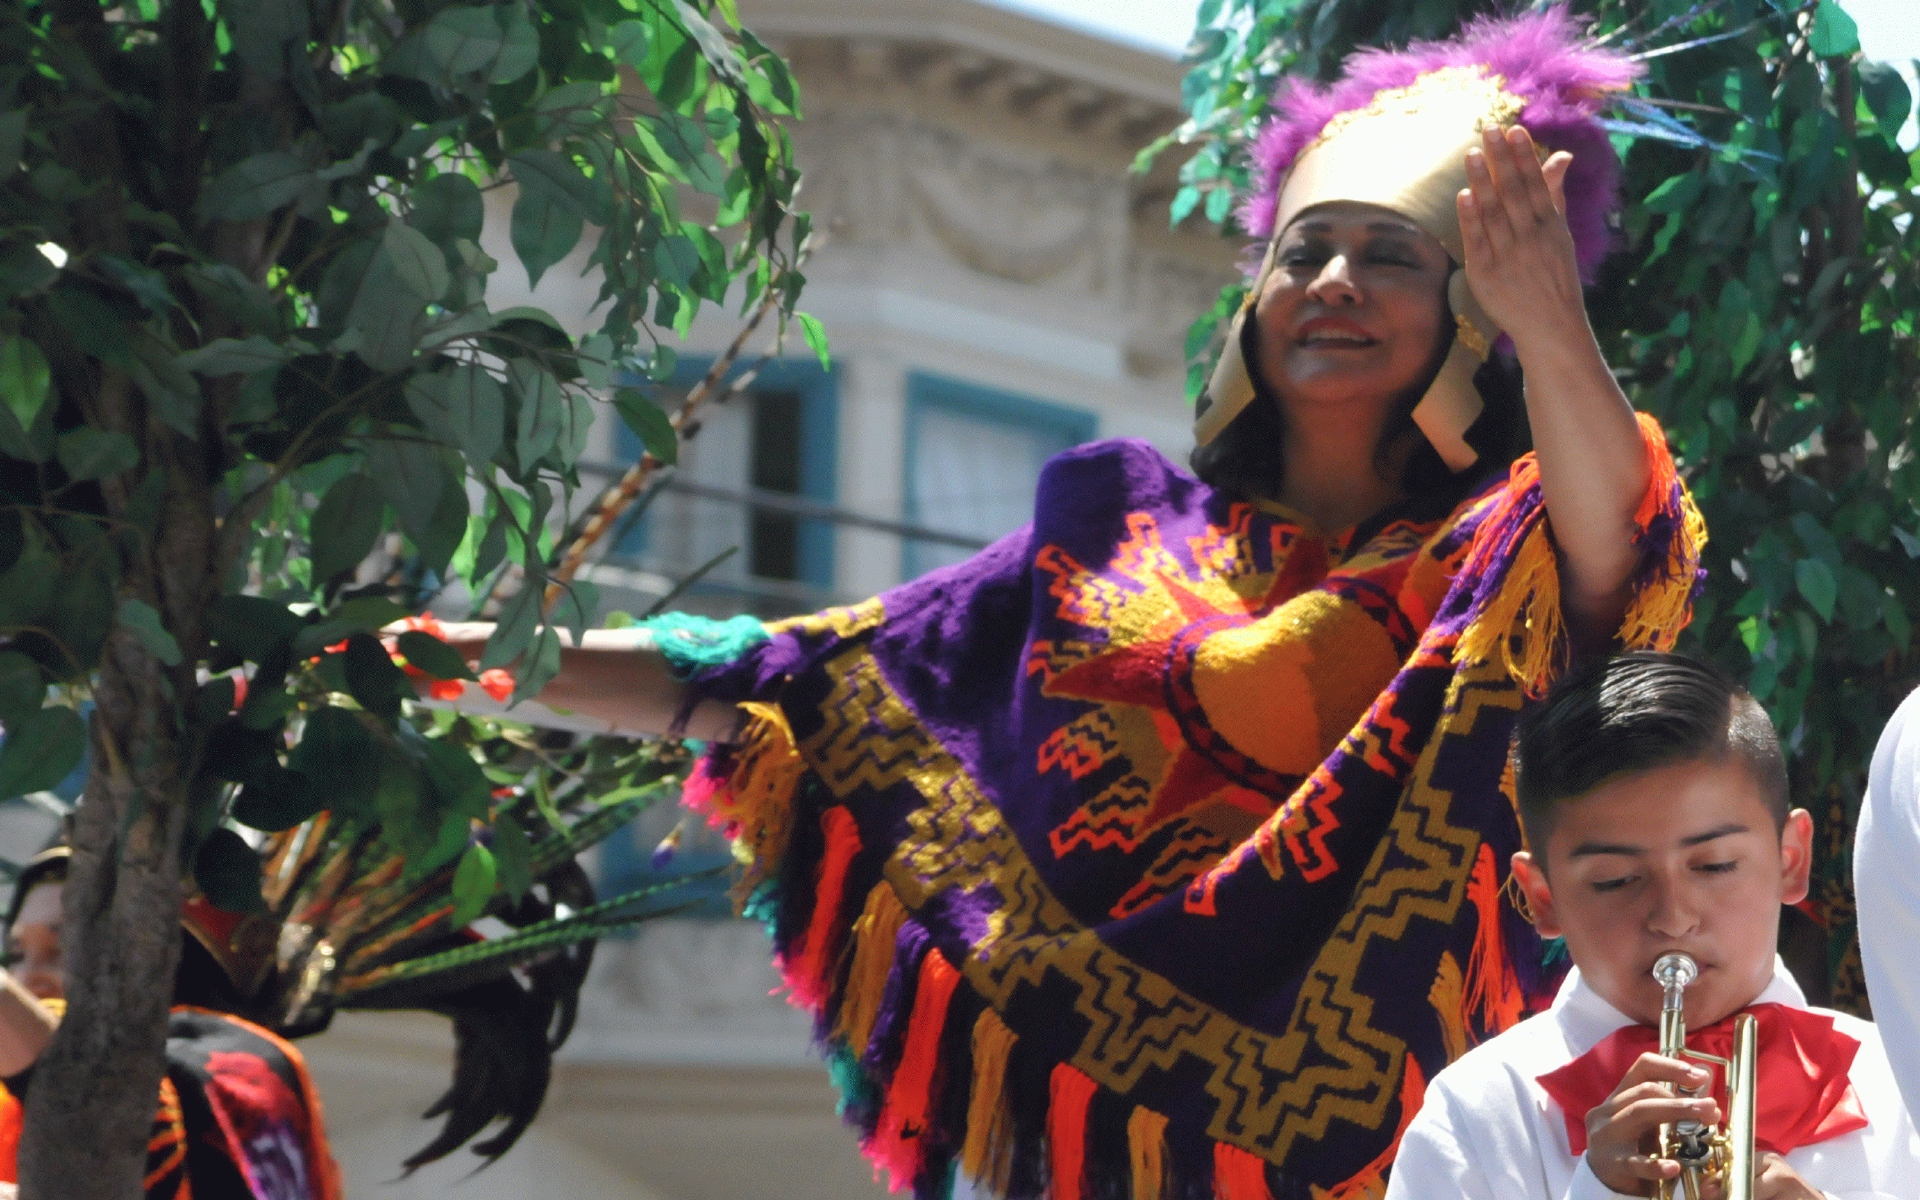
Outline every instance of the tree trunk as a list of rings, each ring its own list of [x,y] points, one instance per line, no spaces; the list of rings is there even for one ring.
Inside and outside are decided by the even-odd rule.
[[[135,1200],[143,1194],[146,1154],[163,1068],[168,1011],[179,950],[182,895],[178,858],[186,812],[180,738],[173,725],[177,709],[165,668],[122,629],[109,639],[99,677],[91,734],[93,764],[74,830],[74,854],[65,893],[64,932],[68,1011],[28,1090],[25,1132],[18,1157],[23,1200]]]

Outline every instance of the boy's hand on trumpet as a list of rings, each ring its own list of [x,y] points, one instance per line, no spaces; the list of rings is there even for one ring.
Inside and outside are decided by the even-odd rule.
[[[1613,1192],[1629,1195],[1651,1195],[1653,1182],[1676,1179],[1681,1169],[1677,1162],[1657,1156],[1658,1127],[1687,1119],[1711,1125],[1719,1120],[1719,1105],[1711,1097],[1692,1098],[1676,1094],[1679,1087],[1701,1088],[1712,1080],[1708,1070],[1650,1052],[1641,1055],[1605,1102],[1587,1113],[1587,1161],[1595,1176]]]
[[[1778,1154],[1771,1152],[1761,1152],[1758,1156],[1755,1192],[1755,1200],[1827,1200],[1826,1194],[1813,1187]]]

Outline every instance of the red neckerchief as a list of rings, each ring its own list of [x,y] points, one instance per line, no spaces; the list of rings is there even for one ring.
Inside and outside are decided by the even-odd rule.
[[[1744,1010],[1757,1018],[1757,1143],[1759,1148],[1781,1154],[1865,1127],[1869,1123],[1848,1074],[1860,1042],[1834,1028],[1833,1017],[1776,1003],[1762,1003]],[[1636,1024],[1620,1028],[1581,1057],[1536,1079],[1561,1108],[1573,1154],[1583,1154],[1587,1144],[1586,1115],[1610,1096],[1639,1055],[1660,1049],[1656,1028]],[[1711,1026],[1689,1032],[1687,1043],[1690,1049],[1730,1058],[1734,1015]],[[1724,1096],[1722,1067],[1702,1062],[1715,1073],[1714,1096]]]

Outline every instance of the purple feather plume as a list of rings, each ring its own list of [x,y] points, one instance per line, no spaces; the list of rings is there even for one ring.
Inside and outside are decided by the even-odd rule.
[[[1583,279],[1589,284],[1612,246],[1606,218],[1617,206],[1621,166],[1606,131],[1596,120],[1611,94],[1628,86],[1639,76],[1640,66],[1618,54],[1584,44],[1571,14],[1559,6],[1507,19],[1480,18],[1467,25],[1457,38],[1443,42],[1416,42],[1401,51],[1367,49],[1348,59],[1343,79],[1325,87],[1300,78],[1283,81],[1274,98],[1275,115],[1256,138],[1251,154],[1256,186],[1239,210],[1240,225],[1261,240],[1271,235],[1278,195],[1288,167],[1336,114],[1365,107],[1379,90],[1409,86],[1422,75],[1443,67],[1481,65],[1505,78],[1507,90],[1528,101],[1519,121],[1542,147],[1574,155],[1565,183],[1569,222]]]

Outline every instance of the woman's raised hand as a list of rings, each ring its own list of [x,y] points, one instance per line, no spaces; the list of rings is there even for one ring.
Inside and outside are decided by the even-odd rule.
[[[1585,335],[1586,313],[1573,240],[1566,221],[1563,184],[1572,156],[1560,151],[1541,162],[1526,128],[1485,130],[1482,147],[1468,150],[1465,162],[1470,186],[1459,193],[1457,201],[1471,288],[1488,315],[1522,347],[1532,336],[1563,337],[1575,332]]]

